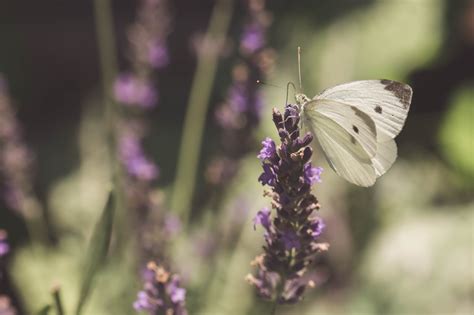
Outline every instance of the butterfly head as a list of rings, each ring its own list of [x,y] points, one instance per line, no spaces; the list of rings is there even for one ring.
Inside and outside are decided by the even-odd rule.
[[[305,103],[309,102],[310,100],[306,95],[301,93],[297,93],[295,96],[296,101],[297,105],[301,108],[303,107]]]

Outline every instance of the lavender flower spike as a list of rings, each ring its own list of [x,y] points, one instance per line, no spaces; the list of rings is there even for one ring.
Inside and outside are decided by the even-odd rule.
[[[320,181],[322,169],[311,165],[312,149],[308,146],[312,140],[310,133],[301,138],[298,124],[300,119],[298,107],[294,105],[287,105],[283,115],[275,109],[273,113],[273,119],[282,143],[277,146],[269,137],[263,142],[263,147],[258,156],[262,163],[263,172],[258,179],[264,185],[269,185],[272,191],[265,194],[272,197],[272,206],[275,211],[273,217],[268,209],[259,211],[254,220],[254,225],[261,224],[265,229],[265,240],[264,253],[258,256],[251,264],[257,267],[257,274],[247,276],[247,280],[256,287],[258,293],[262,298],[276,301],[280,304],[294,303],[301,299],[306,287],[314,287],[314,282],[304,277],[311,262],[318,252],[328,250],[328,243],[318,243],[319,237],[323,231],[324,225],[322,219],[314,215],[319,208],[318,200],[311,192],[311,186]]]
[[[149,262],[144,274],[144,289],[138,293],[137,298],[133,305],[136,311],[146,311],[151,315],[166,315],[170,314],[177,315],[188,315],[187,311],[185,307],[185,300],[186,290],[180,287],[180,283],[179,276],[175,274],[170,274],[164,267],[160,266],[153,262]]]

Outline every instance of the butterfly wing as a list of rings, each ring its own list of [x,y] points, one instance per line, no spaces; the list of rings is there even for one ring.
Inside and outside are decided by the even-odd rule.
[[[379,143],[377,145],[377,151],[376,155],[372,159],[372,164],[375,170],[377,177],[379,177],[388,171],[395,161],[397,157],[397,147],[395,141],[392,139],[385,142]]]
[[[350,182],[357,185],[367,187],[373,185],[377,176],[374,168],[372,165],[372,159],[376,158],[376,148],[377,150],[375,125],[368,115],[354,107],[336,102],[325,100],[316,100],[305,104],[303,110],[303,124],[314,134],[322,149],[330,165],[336,173]]]
[[[399,82],[388,80],[365,80],[361,81],[356,81],[335,86],[324,91],[313,99],[316,100],[330,100],[356,107],[368,115],[375,123],[377,134],[377,140],[380,142],[385,142],[397,136],[403,127],[408,113],[412,97],[412,90],[410,86]]]

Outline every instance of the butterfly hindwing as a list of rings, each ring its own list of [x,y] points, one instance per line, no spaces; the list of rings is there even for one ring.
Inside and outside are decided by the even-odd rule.
[[[372,164],[375,170],[377,177],[379,177],[388,171],[395,161],[397,157],[397,146],[394,140],[392,139],[385,142],[377,143],[377,151],[376,156],[372,158]]]
[[[335,86],[324,91],[313,99],[316,100],[330,100],[356,107],[371,117],[376,126],[377,132],[377,141],[384,142],[397,136],[403,127],[407,116],[411,101],[412,95],[412,90],[409,85],[390,80],[364,80],[362,81],[356,81]]]

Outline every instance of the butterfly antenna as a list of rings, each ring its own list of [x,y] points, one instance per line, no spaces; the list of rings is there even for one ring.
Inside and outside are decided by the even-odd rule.
[[[287,85],[287,89],[286,98],[285,105],[288,104],[288,103],[289,89],[291,85],[296,93],[296,88],[294,84],[292,82],[288,82]]]
[[[301,69],[301,48],[299,45],[297,50],[298,54],[298,68],[299,82],[299,86],[301,92],[302,90],[302,86]]]
[[[257,85],[258,84],[265,85],[278,88],[282,88],[282,87],[277,85],[264,82],[260,80],[256,80]]]

